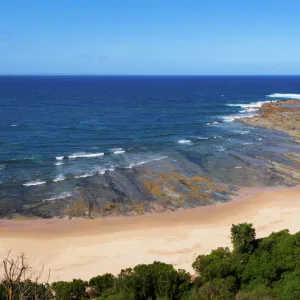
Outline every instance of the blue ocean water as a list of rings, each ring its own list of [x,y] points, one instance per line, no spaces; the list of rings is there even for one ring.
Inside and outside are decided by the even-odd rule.
[[[197,156],[201,158],[218,154],[234,147],[246,150],[247,145],[265,143],[276,148],[276,144],[271,135],[267,141],[263,132],[233,121],[242,116],[250,116],[256,114],[263,102],[279,99],[300,98],[300,77],[291,76],[173,76],[43,76],[1,76],[0,81],[0,198],[13,196],[12,190],[21,189],[23,194],[33,186],[51,184],[52,192],[47,191],[47,197],[55,197],[72,191],[52,187],[71,178],[83,178],[118,168],[128,168],[151,161],[173,156],[177,153]]]

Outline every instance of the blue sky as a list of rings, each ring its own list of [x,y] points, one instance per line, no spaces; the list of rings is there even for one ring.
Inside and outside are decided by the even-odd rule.
[[[210,74],[300,74],[300,16],[300,1],[254,0],[250,1],[232,0],[179,1],[159,0],[146,1],[138,0],[101,0],[93,1],[61,0],[43,1],[39,0],[23,1],[6,0],[0,3],[0,74],[160,74]]]

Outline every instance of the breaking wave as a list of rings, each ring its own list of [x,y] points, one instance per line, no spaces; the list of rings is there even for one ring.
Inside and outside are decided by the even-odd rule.
[[[189,144],[193,141],[189,140],[179,140],[178,143],[181,144]]]
[[[267,95],[267,97],[272,98],[276,98],[291,99],[300,99],[300,94],[292,94],[286,93],[288,94],[282,93],[272,93],[274,94]]]
[[[25,186],[33,186],[42,185],[46,183],[46,181],[37,181],[39,180],[35,181],[29,182],[22,184]]]
[[[116,148],[112,149],[112,152],[115,154],[121,154],[125,153],[125,150],[121,148]]]
[[[60,175],[54,179],[53,182],[57,182],[65,180],[65,177],[62,175]]]
[[[66,192],[61,193],[60,195],[45,199],[41,200],[44,201],[52,201],[60,199],[63,199],[71,196],[73,194]]]
[[[231,122],[238,119],[246,117],[252,117],[256,115],[259,111],[259,109],[264,105],[262,104],[273,102],[268,100],[266,101],[260,101],[248,103],[232,103],[226,104],[226,106],[233,107],[239,107],[243,109],[241,110],[240,110],[238,114],[233,114],[226,116],[219,117],[225,122]]]
[[[79,153],[75,153],[69,156],[67,157],[71,159],[82,158],[91,158],[100,157],[104,155],[104,153],[93,153],[77,152]]]

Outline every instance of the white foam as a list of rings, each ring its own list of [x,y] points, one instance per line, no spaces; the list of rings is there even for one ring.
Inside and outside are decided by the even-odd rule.
[[[69,159],[84,158],[91,158],[100,157],[104,155],[104,153],[93,153],[77,152],[79,153],[75,153],[67,157],[71,158]]]
[[[190,144],[191,142],[191,140],[179,140],[178,143],[181,144]]]
[[[57,182],[65,180],[65,177],[62,175],[60,175],[52,181]]]
[[[230,104],[226,104],[226,106],[235,107],[239,107],[247,109],[259,109],[263,104],[273,102],[266,100],[268,101],[263,101],[253,102],[246,104],[248,103],[238,103]]]
[[[104,168],[96,169],[93,171],[83,174],[75,176],[75,178],[82,178],[91,177],[97,175],[101,175],[105,174],[106,171],[113,171],[116,169],[113,167],[109,168]]]
[[[233,131],[238,134],[245,135],[243,134],[247,134],[251,131],[250,130],[246,131],[237,130]]]
[[[77,178],[83,178],[90,177],[96,175],[95,173],[86,173],[84,174],[75,176],[75,178],[79,179]]]
[[[9,126],[13,127],[17,127],[19,125],[15,124],[12,124]]]
[[[272,98],[277,98],[292,99],[300,99],[300,94],[294,94],[286,93],[288,94],[282,93],[272,93],[274,94],[267,95],[267,97]]]
[[[223,121],[228,122],[233,122],[234,120],[246,117],[245,115],[228,115],[230,116],[226,116],[220,117]]]
[[[60,156],[56,157],[56,160],[63,160],[64,158],[64,156]]]
[[[63,199],[71,196],[72,194],[70,193],[64,192],[60,194],[60,195],[46,199],[42,200],[43,201],[52,201],[60,199]]]
[[[121,148],[115,148],[111,150],[114,152],[112,153],[117,154],[121,154],[126,153],[124,152],[126,151]]]
[[[215,121],[213,122],[207,122],[206,125],[216,125],[220,123],[216,121]]]
[[[249,108],[239,111],[241,113],[247,113],[251,112],[255,112],[258,110],[255,108]]]
[[[63,165],[63,162],[59,162],[55,163],[56,166],[60,166]]]
[[[197,139],[202,140],[208,140],[210,138],[208,137],[197,137]]]
[[[31,181],[33,182],[29,182],[22,184],[25,186],[32,186],[41,185],[46,183],[46,181]]]
[[[148,163],[153,161],[157,161],[167,158],[167,156],[162,156],[164,157],[155,158],[139,162],[135,163],[128,164],[130,165],[127,167],[125,167],[130,169],[134,167]]]
[[[227,150],[222,146],[217,146],[218,150],[219,151],[223,152],[223,151]]]

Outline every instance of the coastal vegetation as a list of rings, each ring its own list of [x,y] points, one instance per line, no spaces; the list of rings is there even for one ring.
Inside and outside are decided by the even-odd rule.
[[[291,235],[287,229],[274,233],[264,238],[256,238],[256,231],[251,223],[242,223],[231,226],[231,234],[232,250],[222,247],[212,250],[210,254],[200,254],[192,264],[196,273],[192,276],[184,270],[176,270],[172,265],[160,262],[138,265],[133,268],[124,269],[116,276],[109,274],[95,276],[88,281],[77,279],[70,281],[58,281],[51,284],[47,282],[40,283],[41,273],[34,277],[23,253],[16,260],[8,257],[3,260],[3,274],[1,280],[0,299],[43,299],[47,300],[54,299],[60,300],[69,299],[101,299],[117,300],[121,299],[136,300],[164,299],[201,300],[211,299],[218,300],[250,300],[263,299],[267,300],[276,299],[300,299],[300,232]]]

